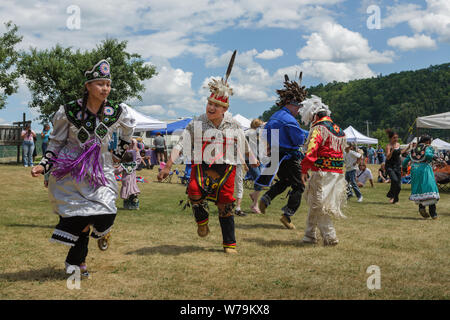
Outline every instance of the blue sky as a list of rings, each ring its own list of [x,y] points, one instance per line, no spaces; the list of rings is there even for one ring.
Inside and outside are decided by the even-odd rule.
[[[200,114],[204,109],[207,90],[203,88],[211,77],[223,76],[232,51],[237,48],[238,54],[230,81],[235,93],[231,100],[230,112],[242,115],[250,119],[258,116],[273,105],[276,99],[275,90],[281,86],[284,73],[294,76],[295,72],[303,70],[305,86],[334,81],[346,81],[407,70],[413,70],[448,62],[450,43],[450,2],[446,0],[407,1],[283,0],[278,1],[260,0],[236,1],[229,0],[215,1],[201,0],[101,1],[5,1],[0,3],[0,22],[11,20],[18,25],[24,38],[19,47],[24,50],[31,46],[43,49],[59,44],[89,50],[106,37],[129,41],[128,51],[140,54],[148,62],[156,65],[159,75],[145,83],[144,101],[127,101],[138,110],[155,118],[166,119]],[[22,78],[19,92],[8,99],[7,107],[0,111],[0,123],[9,123],[22,119],[22,112],[26,112],[28,118],[35,118],[40,114],[26,106],[31,96]],[[366,12],[371,4],[380,11],[380,29],[369,29],[367,23],[371,15]],[[79,9],[79,14],[69,9],[72,5]],[[40,125],[35,121],[33,128],[40,131]],[[79,17],[80,25],[76,25],[74,18]]]

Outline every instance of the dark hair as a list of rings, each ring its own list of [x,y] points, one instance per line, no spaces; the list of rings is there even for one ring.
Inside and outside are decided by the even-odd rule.
[[[128,152],[125,152],[122,158],[122,161],[120,161],[126,163],[129,162],[133,162],[133,157],[132,153],[127,151]]]
[[[430,135],[426,134],[425,134],[421,136],[419,140],[419,144],[422,143],[426,143],[431,142],[432,138]]]
[[[317,113],[316,114],[318,118],[322,118],[329,115],[328,114],[326,111],[321,111]]]
[[[392,137],[396,135],[398,136],[398,133],[391,129],[386,129],[386,132],[390,140],[391,138],[392,140]]]

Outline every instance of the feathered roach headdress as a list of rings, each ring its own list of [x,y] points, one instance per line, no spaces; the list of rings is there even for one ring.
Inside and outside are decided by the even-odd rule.
[[[304,86],[300,86],[302,78],[302,72],[300,72],[299,80],[298,82],[294,81],[290,81],[288,75],[285,74],[284,89],[276,90],[277,94],[279,95],[279,99],[276,103],[277,106],[282,107],[287,105],[292,104],[300,106],[300,103],[306,98],[307,92]]]
[[[302,121],[305,125],[307,125],[313,121],[314,115],[318,113],[318,112],[325,111],[329,117],[330,114],[331,116],[331,110],[330,112],[329,107],[322,102],[321,98],[314,95],[312,95],[311,98],[305,100],[301,103],[303,106],[299,111]]]
[[[229,97],[233,94],[233,90],[229,86],[227,82],[232,69],[237,51],[235,50],[230,60],[226,73],[225,80],[223,78],[219,80],[213,79],[208,84],[211,94],[209,98],[208,96],[208,101],[218,104],[224,107],[229,107]]]

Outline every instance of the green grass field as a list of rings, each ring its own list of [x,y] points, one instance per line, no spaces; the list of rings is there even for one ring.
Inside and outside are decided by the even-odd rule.
[[[390,186],[376,183],[375,188],[363,187],[364,203],[358,203],[352,197],[344,211],[348,218],[334,222],[341,243],[335,247],[301,244],[308,209],[304,201],[293,219],[297,230],[286,230],[279,221],[282,206],[286,203],[284,194],[273,202],[265,215],[249,215],[245,217],[235,217],[238,254],[231,256],[222,253],[221,234],[215,206],[211,206],[210,228],[212,233],[206,238],[198,238],[191,210],[182,211],[178,205],[180,199],[185,199],[185,188],[174,179],[171,184],[154,182],[158,169],[138,171],[151,182],[141,185],[141,211],[126,211],[119,209],[112,236],[111,246],[106,252],[99,251],[95,241],[90,241],[87,263],[93,277],[81,281],[81,290],[69,290],[66,285],[67,276],[63,270],[68,247],[48,242],[58,217],[51,212],[42,177],[32,179],[29,168],[10,165],[0,165],[0,174],[3,185],[0,189],[0,299],[256,299],[450,299],[450,193],[443,193],[438,204],[439,220],[422,219],[414,203],[408,200],[411,186],[403,185],[399,204],[389,204],[385,194]],[[380,266],[381,273],[381,290],[368,290],[366,269],[372,265]],[[250,200],[246,188],[242,208],[248,211]],[[376,174],[376,166],[371,166],[372,172]],[[118,207],[122,208],[122,201],[118,200]]]

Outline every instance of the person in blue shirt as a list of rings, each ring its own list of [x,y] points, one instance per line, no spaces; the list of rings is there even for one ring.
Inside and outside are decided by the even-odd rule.
[[[49,124],[45,124],[44,127],[42,134],[41,132],[42,142],[42,151],[43,155],[45,155],[48,143],[49,138],[51,131],[50,133],[50,128]]]
[[[369,160],[369,164],[375,164],[375,149],[371,146],[369,146],[369,148],[367,150]]]
[[[302,105],[300,104],[305,98],[307,93],[304,87],[300,87],[295,81],[290,81],[285,75],[284,89],[276,92],[281,96],[276,104],[282,108],[273,114],[265,126],[265,135],[270,152],[279,152],[279,158],[280,160],[277,172],[268,175],[263,171],[261,175],[255,182],[256,185],[266,186],[270,185],[276,173],[279,180],[274,184],[270,188],[261,198],[259,202],[259,208],[263,214],[275,197],[282,193],[290,186],[292,189],[289,194],[288,203],[282,208],[283,212],[280,220],[287,229],[295,229],[291,219],[299,207],[301,202],[301,197],[305,187],[301,179],[301,161],[304,155],[298,150],[304,143],[306,137],[296,118]],[[274,130],[278,130],[278,139],[274,139]]]
[[[377,151],[377,156],[379,164],[384,163],[385,161],[385,156],[383,148],[380,146],[382,145],[380,145],[377,150],[376,153]]]

